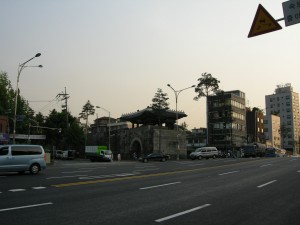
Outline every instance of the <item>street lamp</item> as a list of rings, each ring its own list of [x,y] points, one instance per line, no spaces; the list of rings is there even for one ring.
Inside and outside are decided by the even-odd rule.
[[[110,117],[111,119],[110,115],[110,111],[109,111],[102,107],[98,106],[95,107],[98,108],[99,108],[105,111],[109,114],[108,129],[108,149],[111,150],[110,147]]]
[[[35,58],[40,56],[41,54],[42,53],[37,53],[36,55],[25,62],[21,64],[19,64],[18,69],[17,81],[16,88],[15,104],[14,115],[14,122],[13,139],[13,144],[15,144],[16,128],[16,121],[17,105],[19,91],[18,88],[19,78],[23,69],[26,67],[38,67],[42,68],[42,65],[36,66],[25,66],[26,64],[27,63]]]
[[[179,160],[179,145],[178,134],[179,136],[178,131],[178,112],[177,107],[178,101],[178,97],[181,92],[187,89],[195,87],[195,85],[193,85],[189,87],[179,90],[176,90],[169,84],[166,85],[171,88],[174,91],[176,104],[176,124],[177,130],[176,128],[177,132],[177,149],[178,147],[177,154],[177,160]]]

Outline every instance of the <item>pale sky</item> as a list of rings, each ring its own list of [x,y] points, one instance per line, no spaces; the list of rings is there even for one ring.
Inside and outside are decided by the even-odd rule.
[[[281,0],[230,0],[224,1],[182,0],[6,0],[0,0],[1,27],[0,58],[0,70],[7,72],[14,88],[16,87],[17,71],[19,63],[25,62],[37,53],[42,54],[27,64],[33,66],[42,64],[43,68],[25,68],[21,74],[19,83],[20,93],[35,111],[47,115],[54,108],[60,111],[62,102],[48,103],[66,88],[69,95],[69,110],[73,116],[78,116],[84,105],[89,99],[94,106],[98,105],[111,112],[111,117],[118,118],[124,113],[129,113],[143,109],[151,104],[157,89],[161,88],[169,97],[170,108],[175,110],[175,93],[166,85],[170,83],[176,91],[194,85],[204,72],[210,73],[220,81],[220,88],[225,91],[238,90],[245,92],[247,100],[247,106],[265,108],[265,95],[272,94],[278,84],[291,83],[295,92],[300,92],[299,64],[300,52],[300,24],[285,27],[284,21],[279,22],[283,29],[281,30],[251,38],[247,37],[253,21],[258,5],[262,4],[267,11],[276,19],[284,18]],[[189,129],[202,127],[206,127],[205,100],[193,101],[196,94],[192,88],[180,93],[178,100],[178,110],[183,110],[189,117],[179,120],[180,124],[185,121]],[[96,115],[89,119],[90,124],[97,117],[108,116],[107,111],[96,109]]]

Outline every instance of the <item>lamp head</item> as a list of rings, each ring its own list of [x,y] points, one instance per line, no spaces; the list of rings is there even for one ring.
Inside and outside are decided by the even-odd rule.
[[[41,56],[41,53],[38,53],[34,56],[37,57]]]

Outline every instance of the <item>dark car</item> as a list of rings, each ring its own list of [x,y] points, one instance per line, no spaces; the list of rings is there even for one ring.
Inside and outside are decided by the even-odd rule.
[[[169,158],[168,156],[161,153],[152,153],[144,156],[142,156],[138,159],[143,162],[154,161],[159,161],[164,162]]]

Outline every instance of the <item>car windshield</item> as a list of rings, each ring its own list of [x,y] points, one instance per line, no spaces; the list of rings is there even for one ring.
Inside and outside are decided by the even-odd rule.
[[[112,152],[111,150],[105,150],[104,153],[105,155],[109,155],[113,153]]]

